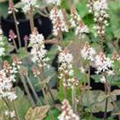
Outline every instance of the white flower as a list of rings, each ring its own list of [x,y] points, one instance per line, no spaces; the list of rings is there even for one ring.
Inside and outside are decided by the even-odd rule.
[[[57,46],[59,51],[61,52],[62,51],[62,47],[61,46]]]
[[[96,1],[95,1],[93,6],[94,14],[94,18],[95,16],[94,20],[96,23],[96,27],[98,35],[101,35],[99,36],[104,37],[105,33],[105,29],[107,25],[108,26],[109,25],[107,21],[107,20],[109,16],[107,12],[108,8],[108,4],[107,0],[98,0]]]
[[[82,20],[80,20],[79,24],[76,28],[75,33],[75,35],[79,35],[80,38],[82,35],[82,34],[87,33],[89,33],[89,30],[87,26],[83,24]]]
[[[47,50],[45,48],[44,42],[44,38],[42,34],[39,34],[37,30],[35,29],[31,35],[30,36],[30,44],[32,47],[31,53],[32,57],[32,61],[39,64],[40,67],[47,66],[47,61],[50,59],[45,57]]]
[[[114,71],[112,70],[108,70],[107,72],[108,76],[110,76],[113,75],[111,76],[115,75]]]
[[[102,9],[103,11],[101,12],[104,12],[104,10],[107,10],[108,8],[108,4],[107,0],[98,0],[94,2],[94,10],[98,12],[100,12]]]
[[[71,10],[70,19],[71,27],[76,28],[74,27],[78,26],[79,22],[81,19],[81,18],[74,6],[72,6]]]
[[[16,116],[15,113],[15,111],[11,111],[10,113],[10,117],[13,118]]]
[[[0,98],[4,98],[5,97],[9,99],[11,101],[15,100],[17,97],[15,93],[15,91],[13,91],[13,82],[15,82],[15,74],[10,71],[12,71],[12,67],[5,61],[3,67],[4,68],[0,70]]]
[[[29,11],[30,11],[31,7],[38,7],[37,4],[37,0],[21,0],[24,6],[22,7],[24,8],[22,8],[25,13]]]
[[[65,50],[61,52],[58,57],[58,63],[60,64],[59,69],[59,79],[63,81],[63,85],[66,87],[72,87],[74,84],[74,72],[72,64],[73,60],[73,58],[72,54],[71,54],[67,51]],[[67,79],[66,77],[67,75]]]
[[[80,67],[81,74],[82,72],[84,74],[85,73],[85,69],[82,67]]]
[[[16,92],[8,92],[7,94],[7,98],[11,101],[12,101],[16,100],[17,96],[15,93]]]
[[[10,14],[14,12],[12,11],[17,12],[19,11],[14,7],[14,4],[12,0],[9,0],[9,4],[8,13]]]
[[[70,105],[69,101],[65,99],[64,101],[63,99],[62,106],[62,112],[58,118],[58,120],[80,120],[80,117],[74,113]]]
[[[93,61],[94,59],[94,57],[96,53],[95,49],[90,46],[89,43],[86,42],[82,50],[81,51],[81,55],[85,60],[89,60]]]
[[[5,116],[8,116],[9,115],[9,111],[5,111]]]
[[[72,63],[73,59],[73,58],[72,54],[71,54],[66,51],[62,51],[59,56],[58,61],[59,59],[59,63],[65,63],[69,64]]]
[[[5,54],[5,48],[0,48],[0,56],[6,55]]]
[[[101,79],[100,77],[100,81],[103,83],[106,83],[106,79],[103,75]]]
[[[3,33],[2,29],[1,28],[0,26],[0,35],[4,34]]]
[[[10,118],[14,118],[15,116],[15,111],[5,111],[5,116],[10,116]]]
[[[60,5],[61,5],[62,0],[45,0],[47,4],[54,4],[59,6]]]
[[[115,61],[120,61],[120,55],[118,53],[114,52],[112,56],[112,59]]]
[[[59,8],[55,7],[51,10],[50,14],[50,18],[52,22],[53,26],[53,35],[57,36],[59,33],[60,32],[68,32],[68,27],[66,23],[65,17],[63,11],[58,9]]]
[[[95,64],[94,64],[97,70],[96,74],[97,73],[104,72],[109,70],[109,69],[113,67],[113,62],[110,58],[106,57],[106,55],[105,54],[101,52],[98,56],[97,54],[94,61]]]
[[[5,46],[3,39],[3,32],[1,28],[0,29],[0,57],[4,55],[5,55],[5,50],[4,46]]]
[[[87,8],[88,6],[89,8],[89,12],[92,13],[94,12],[93,8],[94,2],[94,0],[88,0]]]

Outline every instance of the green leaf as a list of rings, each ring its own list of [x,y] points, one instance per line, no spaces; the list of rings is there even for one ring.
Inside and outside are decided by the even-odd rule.
[[[95,80],[96,83],[99,83],[102,76],[103,75],[96,74],[95,75],[91,75],[91,78]]]
[[[8,13],[8,2],[2,2],[4,3],[0,3],[0,16],[2,16],[7,17]]]
[[[87,91],[82,94],[82,98],[81,98],[83,102],[83,106],[89,107],[86,109],[88,112],[89,109],[94,113],[100,112],[104,112],[105,108],[106,97],[107,99],[108,97],[108,103],[107,112],[109,112],[115,109],[114,108],[114,107],[112,103],[110,102],[113,102],[109,96],[105,94],[105,92],[98,90],[94,91],[96,90],[92,91]],[[114,94],[117,92],[113,91],[115,92],[111,93],[112,94],[112,98],[115,102],[116,100],[116,95],[118,94]]]
[[[18,51],[18,56],[21,60],[26,58],[29,57],[29,53],[27,52],[25,48],[20,48]]]
[[[48,52],[47,50],[47,55],[46,55],[50,60],[48,62],[51,66],[53,62],[53,61],[58,53],[58,47],[55,45],[54,44]]]
[[[53,117],[54,115],[55,120],[57,120],[60,113],[57,109],[53,109],[52,111]],[[51,118],[49,114],[45,120],[51,120]]]
[[[24,4],[23,2],[19,2],[15,4],[15,8],[18,8],[16,9],[21,8],[25,5]]]
[[[71,89],[67,89],[66,92],[65,90],[62,83],[62,79],[59,84],[59,94],[58,92],[59,100],[62,101],[63,101],[65,97],[65,92],[67,93],[67,101],[68,99],[71,103],[72,101],[71,102],[72,95],[71,97],[72,93],[72,90]]]
[[[16,93],[18,97],[15,102],[16,108],[17,108],[18,114],[21,120],[24,120],[26,112],[27,112],[31,105],[30,101],[27,99],[27,95],[26,97],[21,89],[17,87],[16,89]]]
[[[82,0],[76,5],[78,6],[76,6],[79,13],[82,18],[86,16],[88,13],[89,15],[89,11],[87,5],[86,7],[87,3],[87,0]]]
[[[119,28],[120,22],[120,15],[119,17],[120,12],[119,14],[120,8],[120,2],[117,0],[113,0],[115,1],[110,1],[109,4],[109,9],[110,7],[109,11],[110,21],[111,27],[115,37],[120,38],[120,33],[119,35],[120,31],[120,26]]]

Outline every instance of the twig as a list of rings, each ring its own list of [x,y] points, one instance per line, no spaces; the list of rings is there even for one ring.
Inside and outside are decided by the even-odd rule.
[[[56,44],[60,45],[60,41],[56,39],[52,39],[48,40],[45,40],[44,43],[47,44]]]
[[[76,112],[76,98],[75,100],[76,96],[76,92],[75,87],[73,84],[72,91],[72,107],[74,112]]]

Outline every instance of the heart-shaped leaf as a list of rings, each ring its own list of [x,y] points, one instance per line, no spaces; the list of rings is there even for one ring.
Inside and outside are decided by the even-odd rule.
[[[46,113],[47,113],[50,107],[49,105],[45,105],[47,106],[43,106],[34,108],[30,108],[27,113],[25,117],[26,120],[42,120],[46,117]]]

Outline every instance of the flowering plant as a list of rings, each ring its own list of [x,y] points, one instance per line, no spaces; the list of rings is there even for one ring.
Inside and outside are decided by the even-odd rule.
[[[10,29],[8,38],[4,33],[4,27],[0,25],[0,120],[90,120],[88,119],[98,120],[102,119],[107,120],[120,120],[120,112],[119,101],[120,91],[119,87],[120,83],[120,59],[119,40],[120,38],[118,25],[120,25],[120,20],[116,19],[116,23],[112,23],[115,16],[117,19],[117,14],[113,14],[120,8],[120,3],[116,8],[112,7],[117,4],[117,0],[113,1],[103,0],[62,0],[23,0],[19,3],[15,4],[13,0],[9,0],[8,13],[13,16],[15,26],[15,30]],[[38,10],[43,17],[48,17],[52,24],[52,31],[50,37],[45,37],[40,31],[34,20],[34,14]],[[29,19],[30,34],[24,36],[24,44],[22,44],[20,28],[20,23],[16,15],[19,11],[19,7]],[[46,45],[51,45],[50,49],[47,49]],[[103,113],[100,117],[95,114]],[[29,28],[22,28],[23,30]]]

